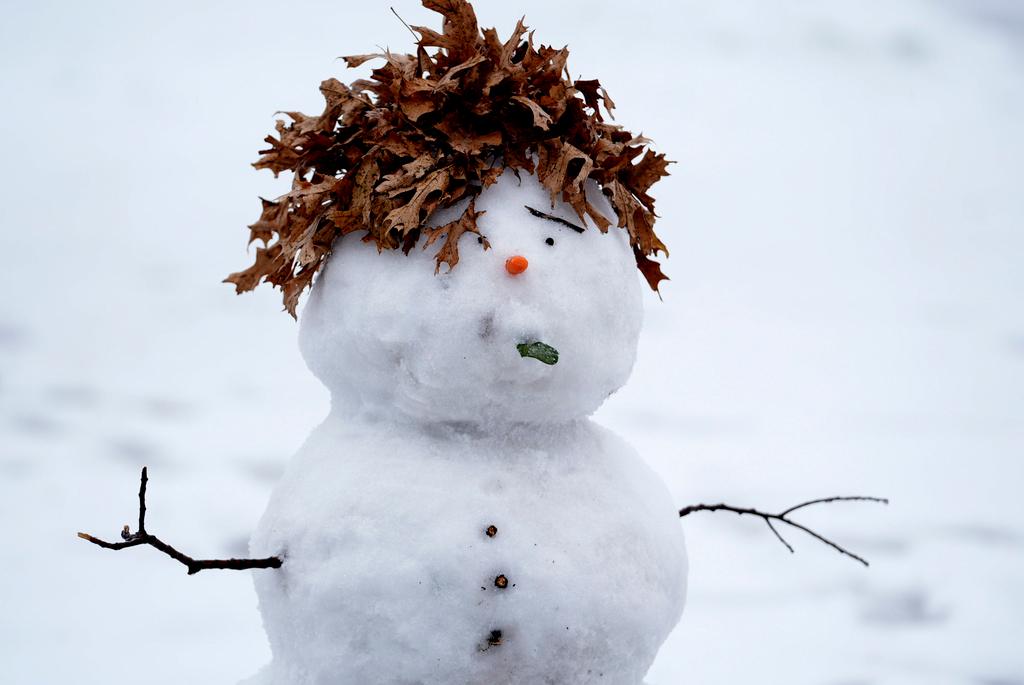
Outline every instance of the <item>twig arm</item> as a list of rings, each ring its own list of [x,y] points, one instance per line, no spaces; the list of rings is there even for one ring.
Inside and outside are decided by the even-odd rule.
[[[786,517],[791,513],[806,507],[821,504],[826,504],[836,502],[870,502],[879,503],[887,505],[889,503],[888,499],[864,496],[839,496],[835,497],[823,498],[808,501],[801,503],[781,512],[780,516]]]
[[[788,549],[791,554],[796,552],[790,544],[779,532],[776,528],[772,523],[770,519],[764,519],[768,527],[778,540]]]
[[[141,536],[146,534],[145,524],[146,508],[146,493],[148,481],[148,467],[143,467],[141,477],[139,496],[139,513],[138,532]],[[129,533],[127,527],[122,533]]]
[[[774,523],[782,523],[801,531],[867,567],[868,561],[846,549],[828,538],[805,526],[789,518],[791,513],[809,506],[839,502],[870,502],[888,504],[888,499],[863,496],[839,496],[810,500],[793,506],[777,514],[760,511],[756,509],[736,507],[722,503],[716,504],[699,504],[685,507],[678,512],[681,518],[697,512],[711,512],[724,511],[740,515],[754,516],[763,519],[776,538],[793,554],[794,548],[782,537]]]
[[[139,530],[135,533],[131,533],[128,525],[124,526],[121,535],[124,541],[119,543],[108,542],[86,533],[79,532],[78,537],[106,549],[119,550],[144,545],[151,546],[187,567],[189,576],[204,570],[211,569],[246,570],[251,569],[280,568],[283,562],[281,558],[275,556],[258,559],[193,559],[145,530],[146,494],[148,479],[148,471],[145,466],[142,470],[139,494]]]

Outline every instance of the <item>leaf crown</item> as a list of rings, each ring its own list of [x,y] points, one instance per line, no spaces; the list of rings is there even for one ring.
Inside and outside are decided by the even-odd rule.
[[[597,80],[572,80],[566,67],[569,51],[535,44],[522,19],[504,42],[493,28],[480,31],[475,13],[468,0],[421,0],[424,7],[443,15],[443,33],[424,27],[410,27],[419,34],[415,54],[367,54],[343,58],[352,69],[376,58],[385,61],[370,77],[346,85],[331,77],[319,86],[327,105],[318,117],[285,111],[291,122],[279,121],[254,167],[293,173],[292,190],[274,201],[262,199],[262,214],[250,227],[250,243],[260,240],[253,265],[226,278],[240,294],[265,281],[282,290],[285,308],[294,318],[299,297],[325,262],[337,237],[357,232],[380,249],[401,249],[407,253],[422,239],[425,248],[443,239],[435,261],[452,269],[459,262],[459,238],[466,232],[480,235],[474,198],[506,169],[535,173],[550,193],[552,205],[559,199],[569,204],[584,223],[588,216],[602,233],[613,223],[586,200],[586,180],[595,180],[612,206],[618,228],[627,229],[638,267],[654,291],[665,277],[653,256],[669,252],[653,230],[656,217],[650,187],[667,173],[668,160],[648,148],[649,141],[604,120],[601,108],[610,116],[615,104]],[[466,199],[470,200],[460,219],[436,228],[423,225],[436,212]]]

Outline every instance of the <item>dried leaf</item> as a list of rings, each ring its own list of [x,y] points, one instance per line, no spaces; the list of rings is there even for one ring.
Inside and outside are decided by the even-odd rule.
[[[294,278],[289,279],[282,287],[284,294],[284,306],[286,310],[293,318],[297,318],[297,306],[302,292],[311,285],[313,278],[318,270],[317,266],[306,266],[297,273]]]
[[[657,154],[649,149],[639,163],[628,168],[627,176],[628,182],[637,196],[644,196],[651,186],[663,177],[668,176],[667,167],[673,162],[667,161],[665,154]],[[653,211],[653,199],[651,201],[651,211]]]
[[[582,196],[584,191],[584,182],[588,179],[594,163],[589,156],[571,144],[556,139],[545,143],[540,148],[540,161],[538,165],[538,175],[541,182],[550,192],[553,207],[561,195],[568,199],[573,196]]]
[[[441,202],[447,188],[451,173],[446,169],[440,169],[427,176],[422,183],[416,185],[414,194],[407,203],[393,210],[385,217],[383,222],[385,230],[401,229],[405,233],[420,227],[433,211]]]
[[[261,239],[265,246],[269,244],[275,233],[280,234],[287,224],[287,219],[289,204],[282,202],[274,202],[261,198],[263,210],[259,219],[253,224],[249,226],[251,232],[249,244]]]
[[[436,261],[435,273],[439,272],[442,263],[447,263],[449,272],[456,266],[459,260],[458,242],[462,235],[468,232],[480,235],[476,220],[487,212],[475,212],[475,197],[470,202],[459,219],[439,227],[422,228],[422,232],[426,237],[424,250],[442,237],[446,237],[444,243],[435,257]],[[489,245],[484,237],[482,241],[484,249],[488,249]]]
[[[513,96],[511,100],[527,107],[532,112],[534,125],[544,131],[548,130],[552,121],[551,117],[540,105],[526,97],[520,96]]]
[[[659,285],[662,280],[671,280],[662,272],[660,263],[650,258],[641,252],[638,248],[634,247],[634,254],[638,268],[652,290],[660,294]]]
[[[422,0],[423,7],[442,14],[444,18],[444,45],[437,46],[448,50],[450,59],[456,63],[464,62],[476,52],[477,45],[481,40],[476,16],[471,4],[466,0]]]
[[[372,53],[368,54],[347,56],[341,57],[349,68],[357,68],[366,62],[376,58],[386,58],[387,56],[381,53]]]
[[[605,191],[610,193],[610,199],[619,219],[618,227],[628,229],[632,244],[644,254],[653,255],[660,251],[667,253],[667,249],[653,231],[654,215],[644,207],[624,184],[618,181],[605,185]]]
[[[425,174],[433,168],[436,158],[431,153],[426,153],[401,167],[396,173],[383,176],[382,182],[373,189],[379,193],[394,195],[396,190],[400,192],[408,188]]]
[[[570,81],[567,75],[568,50],[535,44],[522,19],[504,41],[493,28],[481,31],[468,0],[421,0],[425,7],[443,16],[443,32],[420,26],[415,54],[379,53],[343,57],[352,68],[376,58],[385,60],[370,75],[347,86],[332,77],[319,85],[325,105],[319,117],[285,111],[254,167],[293,174],[292,190],[274,201],[263,200],[261,216],[250,228],[250,242],[260,241],[252,266],[227,278],[242,293],[264,281],[283,290],[286,310],[295,315],[298,299],[325,262],[338,236],[359,232],[379,249],[411,250],[419,241],[427,246],[445,238],[435,260],[453,269],[459,261],[459,239],[465,232],[480,234],[473,200],[457,221],[428,229],[424,225],[437,209],[450,207],[496,182],[505,169],[537,174],[555,202],[566,201],[583,221],[588,217],[604,233],[612,223],[586,199],[587,182],[596,182],[609,198],[619,227],[628,230],[639,268],[654,290],[664,277],[652,256],[667,249],[654,232],[654,200],[648,193],[653,184],[668,173],[665,156],[645,149],[650,141],[602,120],[601,107],[609,114],[615,104],[597,80]]]
[[[256,259],[254,264],[244,271],[234,273],[228,276],[223,282],[235,284],[237,294],[253,290],[268,272],[270,267],[274,264],[274,248],[256,248]],[[275,251],[279,252],[281,248],[277,247]]]

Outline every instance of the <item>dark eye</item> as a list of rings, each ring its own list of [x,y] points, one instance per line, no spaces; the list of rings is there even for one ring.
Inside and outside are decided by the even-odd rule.
[[[553,246],[555,242],[553,238],[549,237],[545,240],[546,245]]]

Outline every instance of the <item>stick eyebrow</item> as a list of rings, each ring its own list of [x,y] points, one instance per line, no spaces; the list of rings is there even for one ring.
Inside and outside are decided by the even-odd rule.
[[[529,206],[523,205],[533,216],[564,225],[579,233],[583,233],[585,229],[575,224],[555,216],[540,211]]]

